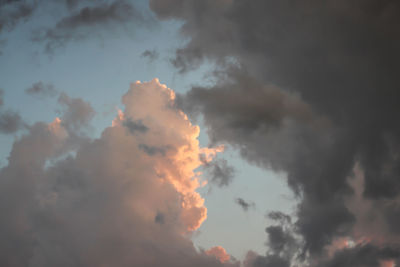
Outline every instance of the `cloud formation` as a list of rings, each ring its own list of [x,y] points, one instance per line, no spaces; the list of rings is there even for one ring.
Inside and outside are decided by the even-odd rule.
[[[237,197],[239,198],[235,198],[235,203],[239,205],[244,211],[248,211],[249,209],[250,208],[255,207],[255,203],[251,202],[249,202],[243,199],[243,198]]]
[[[231,182],[233,180],[235,171],[234,167],[233,167],[228,164],[227,160],[223,159],[217,159],[210,162],[207,161],[206,158],[202,157],[201,159],[204,165],[203,167],[207,176],[209,177],[209,181],[213,184],[219,187],[224,187],[228,186]]]
[[[0,33],[5,30],[10,31],[22,20],[25,20],[29,18],[36,7],[36,3],[33,1],[9,0],[0,0]]]
[[[89,1],[63,0],[59,1],[37,0],[30,0],[26,1],[20,0],[2,0],[0,3],[0,38],[3,31],[12,31],[21,21],[29,21],[34,17],[37,10],[42,10],[54,8],[54,4],[58,6],[62,12],[59,20],[54,23],[54,27],[35,29],[32,33],[32,41],[36,42],[43,43],[45,47],[45,52],[50,53],[72,41],[77,41],[95,37],[103,37],[122,30],[126,33],[132,32],[134,28],[154,25],[155,21],[150,15],[137,9],[131,0],[115,0],[109,1],[93,0]]]
[[[194,69],[206,60],[216,63],[215,85],[207,87],[193,87],[189,93],[178,97],[180,105],[191,114],[202,114],[213,144],[226,142],[240,150],[242,156],[249,161],[265,168],[286,172],[288,184],[300,201],[295,214],[294,230],[300,240],[298,244],[302,257],[288,261],[275,256],[254,261],[252,266],[290,266],[300,263],[313,266],[343,266],[346,257],[357,266],[378,266],[383,262],[397,261],[399,234],[398,217],[400,195],[399,160],[400,129],[396,116],[399,112],[399,49],[399,18],[400,4],[392,1],[306,1],[222,0],[212,1],[150,0],[150,6],[160,19],[178,19],[183,21],[182,34],[189,39],[186,45],[177,50],[173,63],[182,73]],[[382,232],[389,232],[392,238],[376,240],[363,231],[365,243],[360,243],[356,248],[338,247],[336,257],[327,252],[341,238],[355,239],[358,225],[371,225],[369,216],[361,216],[349,206],[357,191],[351,184],[354,169],[357,164],[364,174],[364,182],[357,199],[359,203],[369,202],[369,214],[378,213],[383,223],[374,225]],[[361,255],[365,251],[374,251],[369,262],[355,262],[350,259],[355,255]]]
[[[158,58],[159,57],[159,53],[158,51],[153,49],[154,50],[145,50],[141,55],[141,57],[148,58],[149,61],[152,62]]]
[[[25,88],[25,93],[29,95],[41,98],[48,97],[52,97],[56,96],[58,92],[57,91],[54,86],[55,85],[50,84],[46,84],[41,81],[32,84],[32,86],[26,89]]]
[[[188,235],[198,228],[208,214],[202,198],[195,190],[200,186],[200,176],[194,170],[202,164],[199,154],[211,160],[220,148],[201,148],[197,139],[199,132],[198,126],[192,125],[184,113],[175,107],[174,101],[175,93],[156,79],[145,83],[135,82],[121,100],[125,107],[114,120],[112,126],[106,128],[98,139],[82,138],[81,129],[87,127],[93,114],[89,103],[61,94],[59,102],[62,106],[60,116],[50,123],[38,122],[31,126],[28,132],[16,140],[10,153],[8,165],[0,169],[0,209],[2,216],[0,223],[0,266],[6,266],[161,266],[239,266],[235,262],[196,250]],[[135,131],[133,135],[125,125],[128,118],[136,122],[140,121],[147,127],[147,131]],[[163,153],[148,154],[140,148],[141,144],[151,147],[170,147]]]
[[[207,255],[211,255],[215,257],[222,263],[226,262],[230,260],[230,256],[223,247],[219,246],[216,246],[211,248],[205,252]]]
[[[10,109],[4,109],[4,92],[1,88],[0,91],[0,133],[3,134],[10,134],[15,133],[26,126],[18,112],[15,111]]]
[[[108,29],[110,33],[117,27],[123,28],[128,25],[132,29],[132,24],[144,26],[152,23],[152,20],[148,17],[144,16],[130,1],[120,0],[116,0],[111,2],[95,1],[95,4],[91,6],[85,6],[76,11],[75,8],[70,10],[68,15],[63,18],[52,28],[46,29],[36,34],[32,39],[33,41],[44,42],[46,45],[45,51],[52,53],[56,48],[64,46],[67,42],[85,39],[95,36],[103,31]],[[75,6],[77,5],[70,2],[66,6]]]

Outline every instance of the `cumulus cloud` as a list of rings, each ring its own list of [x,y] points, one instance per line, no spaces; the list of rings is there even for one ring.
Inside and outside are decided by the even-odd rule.
[[[262,167],[286,173],[288,184],[299,200],[295,215],[294,230],[301,238],[300,246],[307,264],[318,266],[342,266],[346,257],[357,266],[376,266],[396,259],[396,253],[390,254],[393,260],[380,256],[383,248],[398,251],[391,241],[399,241],[399,169],[400,128],[395,114],[399,113],[399,79],[398,72],[399,16],[400,4],[392,1],[307,1],[260,1],[226,0],[212,1],[150,0],[150,6],[160,19],[178,19],[184,21],[180,32],[190,40],[177,50],[173,63],[182,73],[195,68],[206,60],[216,63],[215,85],[207,87],[194,86],[188,93],[178,98],[180,106],[192,114],[202,114],[210,136],[212,143],[226,142],[237,148],[245,159]],[[361,249],[336,248],[341,260],[331,254],[331,264],[326,252],[336,240],[356,238],[355,230],[363,225],[371,225],[391,235],[391,239],[381,238],[379,245],[373,242]],[[299,263],[274,256],[253,261],[253,266],[288,266]],[[351,184],[353,170],[357,164],[363,173],[363,186],[358,194]],[[354,254],[372,250],[370,263],[351,260]],[[356,198],[359,203],[369,202],[362,216],[350,205]],[[372,214],[381,214],[378,222],[370,223]],[[368,233],[363,231],[364,237],[368,240]]]
[[[175,107],[173,91],[155,80],[149,82],[132,84],[129,90],[121,99],[125,107],[115,119],[112,125],[104,130],[98,139],[79,138],[80,129],[88,126],[92,112],[89,104],[80,99],[75,99],[62,95],[59,101],[63,108],[59,117],[50,123],[39,122],[31,126],[28,132],[16,140],[10,153],[8,165],[0,169],[0,209],[2,216],[0,223],[0,266],[200,266],[239,266],[234,262],[220,259],[211,254],[196,250],[187,235],[200,226],[208,214],[203,199],[195,190],[200,187],[199,174],[195,171],[202,163],[198,154],[205,154],[210,161],[219,149],[201,148],[197,139],[199,132],[198,126],[192,125],[184,113]],[[125,122],[129,117],[133,121],[141,121],[148,129],[135,135],[126,129]],[[158,153],[150,155],[140,148],[141,143],[152,147],[172,147],[163,154]]]
[[[216,246],[209,249],[204,252],[208,255],[211,255],[215,257],[217,259],[222,263],[226,262],[230,260],[230,256],[223,247],[220,246]]]

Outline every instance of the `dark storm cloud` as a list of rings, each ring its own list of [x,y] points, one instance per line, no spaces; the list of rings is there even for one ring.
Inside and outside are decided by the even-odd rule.
[[[267,217],[272,220],[275,224],[267,227],[265,230],[268,235],[268,239],[266,243],[269,249],[267,254],[264,256],[259,255],[249,252],[245,264],[246,267],[255,266],[290,266],[294,262],[300,262],[302,261],[300,241],[296,234],[296,226],[292,224],[290,216],[280,212],[270,212]]]
[[[184,21],[180,32],[190,40],[185,46],[177,50],[173,64],[183,72],[195,68],[207,59],[217,64],[216,84],[208,88],[195,87],[180,99],[180,105],[193,114],[202,113],[213,143],[226,142],[239,149],[244,158],[263,167],[286,172],[288,183],[300,200],[297,211],[296,232],[304,238],[304,251],[316,260],[334,239],[352,235],[356,214],[348,209],[348,198],[354,194],[348,180],[357,161],[364,172],[364,198],[369,201],[387,201],[394,211],[400,197],[400,160],[398,156],[400,147],[400,126],[397,115],[400,111],[399,47],[400,43],[400,3],[393,1],[282,1],[258,1],[226,0],[212,1],[150,0],[150,6],[160,19],[174,18]],[[384,218],[392,233],[398,235],[397,217],[388,211]]]
[[[240,198],[235,198],[235,203],[239,205],[244,211],[248,211],[249,209],[250,208],[255,207],[255,203],[251,202],[249,202],[245,200],[244,199],[239,197]]]
[[[311,107],[295,94],[283,91],[275,86],[267,85],[245,74],[240,73],[236,70],[230,72],[227,78],[221,78],[221,83],[212,88],[194,88],[180,100],[181,106],[192,114],[200,113],[204,115],[204,123],[210,127],[209,133],[211,142],[227,142],[239,148],[243,157],[261,166],[279,171],[288,171],[288,182],[292,189],[299,195],[303,195],[304,204],[299,204],[298,215],[299,219],[298,226],[308,242],[309,250],[318,251],[338,233],[345,234],[349,224],[353,222],[353,218],[343,203],[343,197],[352,192],[346,181],[347,175],[353,167],[352,154],[353,147],[350,142],[347,146],[337,145],[343,137],[342,131],[333,127],[327,119],[314,113]],[[328,223],[322,223],[322,219]]]
[[[354,267],[358,266],[367,267],[375,267],[382,266],[382,260],[391,262],[396,263],[400,256],[400,252],[399,247],[378,247],[368,244],[365,245],[357,245],[356,247],[345,249],[336,253],[332,259],[328,262],[326,262],[320,266],[327,267]],[[398,266],[397,265],[383,265],[384,266]]]
[[[26,93],[29,95],[37,97],[52,97],[56,96],[58,92],[57,91],[54,86],[55,85],[50,84],[46,84],[40,81],[33,84],[33,85],[25,90],[25,94]]]
[[[267,256],[259,256],[255,258],[255,259],[251,261],[251,265],[249,266],[256,267],[290,267],[290,262],[287,260],[275,255],[271,255]]]

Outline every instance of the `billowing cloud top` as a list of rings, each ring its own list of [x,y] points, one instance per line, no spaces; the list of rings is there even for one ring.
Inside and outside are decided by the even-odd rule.
[[[208,214],[203,199],[195,190],[200,186],[199,176],[194,170],[201,165],[200,154],[209,160],[222,148],[200,148],[198,140],[199,127],[191,124],[185,114],[174,106],[174,92],[155,80],[145,83],[135,82],[121,100],[126,107],[114,121],[112,126],[105,129],[100,138],[92,140],[80,135],[79,127],[85,127],[92,110],[88,103],[62,95],[59,103],[65,106],[62,115],[49,124],[39,122],[29,128],[29,132],[15,141],[9,159],[9,164],[0,170],[0,209],[2,216],[0,223],[0,266],[193,266],[222,266],[222,261],[231,266],[226,255],[221,261],[211,254],[197,251],[186,235],[200,226]],[[132,131],[132,124],[141,125]]]

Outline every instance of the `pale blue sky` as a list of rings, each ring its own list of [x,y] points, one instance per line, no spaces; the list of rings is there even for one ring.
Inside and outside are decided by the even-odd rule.
[[[116,107],[121,107],[120,98],[128,89],[130,83],[137,80],[148,81],[155,77],[177,92],[186,92],[192,84],[203,84],[208,82],[205,75],[213,66],[205,64],[200,69],[181,75],[168,61],[173,57],[175,49],[186,43],[179,35],[179,22],[161,22],[151,27],[140,27],[128,32],[121,31],[110,37],[99,37],[68,43],[64,47],[55,50],[54,54],[50,56],[44,52],[44,44],[30,41],[31,31],[43,25],[51,25],[55,23],[54,14],[41,10],[43,16],[35,16],[29,23],[21,24],[13,31],[2,36],[7,39],[7,45],[1,49],[3,53],[0,57],[0,88],[4,89],[5,107],[19,111],[22,117],[28,122],[42,121],[51,122],[57,115],[57,106],[56,99],[37,99],[25,94],[24,90],[39,81],[54,84],[57,89],[73,97],[80,97],[92,104],[97,113],[93,123],[93,136],[98,135],[104,127],[109,126],[116,113]],[[294,202],[282,176],[253,166],[240,159],[237,151],[228,148],[223,157],[236,168],[235,178],[230,186],[222,188],[213,186],[211,190],[208,186],[200,190],[205,199],[208,210],[208,218],[193,238],[196,245],[207,249],[215,245],[221,245],[236,258],[242,259],[248,250],[254,250],[262,254],[265,250],[266,235],[264,229],[269,223],[265,217],[266,212],[278,209],[289,213]],[[14,136],[0,135],[0,161],[2,167],[6,162]],[[256,206],[245,213],[233,200],[238,197],[254,202]],[[147,49],[159,51],[159,58],[151,62],[140,55]],[[203,127],[201,139],[202,145],[207,145],[207,138]],[[147,1],[138,1],[140,9],[147,9]]]

